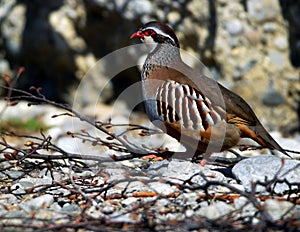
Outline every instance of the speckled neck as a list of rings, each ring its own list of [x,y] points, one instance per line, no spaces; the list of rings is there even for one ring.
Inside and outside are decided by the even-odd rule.
[[[176,66],[177,61],[178,62],[182,62],[180,55],[180,53],[179,48],[167,43],[163,43],[165,44],[158,44],[153,51],[150,52],[147,57],[143,66],[142,75],[142,80],[149,78],[150,72],[162,68],[168,68]]]

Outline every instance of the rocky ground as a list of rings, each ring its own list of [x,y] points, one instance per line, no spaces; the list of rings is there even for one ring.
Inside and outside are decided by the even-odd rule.
[[[292,1],[263,0],[229,1],[220,0],[210,1],[203,0],[173,1],[126,0],[122,1],[90,0],[85,1],[69,0],[63,1],[41,0],[27,1],[3,0],[0,4],[0,73],[13,74],[17,67],[25,66],[24,78],[18,81],[19,87],[27,89],[32,85],[42,87],[47,97],[56,100],[64,99],[70,104],[79,93],[78,106],[82,107],[99,98],[104,102],[115,98],[139,79],[138,68],[125,67],[124,63],[131,61],[133,67],[137,64],[141,53],[130,51],[111,60],[103,60],[99,64],[98,60],[131,44],[136,44],[136,41],[130,41],[129,36],[139,27],[150,20],[158,20],[170,24],[175,30],[184,51],[202,61],[210,70],[211,76],[246,99],[252,106],[259,117],[276,130],[280,129],[287,133],[292,133],[298,129],[299,99],[299,53],[299,3]],[[186,62],[194,66],[193,61],[187,58]],[[84,82],[85,88],[77,88]],[[112,75],[111,69],[119,71]]]
[[[139,66],[142,62],[143,50],[139,45],[127,47],[137,41],[129,41],[129,36],[143,23],[154,19],[169,23],[175,30],[181,42],[185,61],[201,71],[198,58],[209,68],[210,76],[245,98],[274,138],[286,149],[300,151],[299,118],[300,101],[299,68],[298,4],[292,1],[260,0],[234,1],[219,0],[159,1],[141,0],[137,1],[75,0],[32,0],[28,1],[4,0],[0,2],[0,73],[11,76],[11,86],[28,90],[31,85],[42,87],[41,93],[51,100],[46,104],[28,106],[28,102],[20,101],[17,105],[7,108],[4,99],[0,103],[0,152],[0,227],[2,231],[88,231],[121,230],[144,231],[253,230],[300,231],[300,154],[289,153],[294,159],[280,159],[286,157],[276,152],[272,153],[267,150],[246,150],[234,149],[239,155],[228,152],[214,154],[210,163],[204,167],[192,162],[190,156],[180,154],[184,149],[177,141],[156,131],[144,114],[132,110],[140,106],[140,86],[136,83],[139,79]],[[167,150],[180,151],[170,159],[144,158],[144,155],[167,154]],[[25,66],[25,71],[20,78],[12,79],[18,66]],[[39,99],[45,102],[43,96],[31,89]],[[70,107],[56,103],[64,100]],[[11,94],[3,90],[3,95]]]
[[[204,167],[190,161],[190,157],[163,159],[146,159],[142,157],[126,157],[128,147],[118,145],[119,141],[107,139],[108,135],[84,121],[65,115],[67,111],[53,106],[28,106],[28,102],[21,102],[15,106],[6,108],[2,116],[1,127],[5,128],[11,122],[10,131],[6,130],[2,131],[0,166],[1,185],[0,206],[0,228],[4,231],[66,231],[86,231],[121,230],[147,231],[151,230],[184,231],[196,231],[200,229],[218,229],[227,230],[272,228],[276,230],[300,230],[300,191],[300,155],[290,153],[294,159],[282,159],[266,150],[244,151],[235,150],[243,157],[238,161],[232,153],[215,153],[212,162]],[[124,143],[144,151],[146,155],[157,151],[157,147],[182,150],[175,141],[163,135],[150,135],[127,131]],[[150,126],[148,121],[144,115],[133,113],[128,122],[128,117],[122,113],[112,115],[99,113],[97,120],[103,122],[103,127],[113,131],[114,135],[123,133],[128,127],[110,123],[135,123]],[[273,136],[285,148],[300,151],[300,137],[284,138],[278,133],[273,132]],[[115,161],[115,156],[127,158],[122,161]],[[103,105],[107,112],[112,111],[107,105]],[[1,102],[1,109],[5,108],[5,102]],[[28,122],[33,125],[28,129]],[[45,128],[41,133],[40,127]]]

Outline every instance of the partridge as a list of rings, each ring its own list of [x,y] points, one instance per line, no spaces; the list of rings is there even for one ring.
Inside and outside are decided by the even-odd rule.
[[[224,87],[213,79],[209,78],[193,69],[182,61],[180,53],[180,47],[179,42],[174,32],[168,25],[155,21],[151,21],[143,26],[136,32],[132,34],[130,38],[138,38],[143,42],[150,46],[151,50],[149,51],[141,72],[142,88],[146,112],[153,123],[185,146],[188,152],[193,152],[194,156],[204,155],[200,163],[203,167],[212,153],[227,150],[237,145],[241,138],[250,138],[256,142],[264,148],[275,149],[289,156],[286,152],[270,135],[262,125],[249,105],[241,97]]]

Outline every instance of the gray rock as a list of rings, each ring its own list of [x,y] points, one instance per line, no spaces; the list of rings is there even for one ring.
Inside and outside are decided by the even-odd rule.
[[[122,201],[121,199],[121,204],[125,206],[127,208],[131,206],[131,204],[134,208],[135,204],[139,201],[139,198],[135,197],[130,197],[123,199]]]
[[[293,203],[286,201],[280,201],[273,199],[268,199],[270,200],[266,200],[264,204],[265,209],[270,215],[274,221],[281,219],[287,218],[291,216],[295,213],[297,212],[297,209],[295,208]],[[298,210],[298,214],[298,216],[300,212]]]
[[[251,18],[259,22],[269,20],[274,20],[279,15],[280,11],[280,9],[278,1],[274,0],[248,0],[247,3],[248,11]]]
[[[285,62],[286,62],[286,58],[284,57],[283,53],[277,51],[272,49],[270,49],[268,53],[270,59],[274,66],[278,69],[282,68],[283,67]]]
[[[79,205],[73,204],[67,204],[69,203],[65,204],[64,205],[61,210],[68,213],[70,215],[78,215],[80,214],[82,210],[80,209]]]
[[[299,189],[300,177],[300,167],[299,162],[292,160],[284,160],[284,162],[279,158],[272,155],[261,155],[259,156],[253,157],[243,160],[238,163],[233,167],[232,171],[236,178],[241,181],[246,190],[247,191],[251,191],[252,186],[255,182],[259,181],[264,183],[266,181],[273,180],[277,174],[276,179],[285,180],[292,184],[294,183],[291,189]],[[288,184],[284,183],[276,183],[276,185],[272,184],[272,187],[276,193],[283,193],[289,190]],[[259,192],[265,191],[267,189],[261,185],[256,185],[256,191]]]
[[[253,217],[259,209],[255,208],[248,198],[242,196],[240,197],[235,199],[234,202],[234,207],[242,212],[240,213],[242,217]]]
[[[201,176],[204,175],[207,179],[212,180],[212,179],[216,181],[223,181],[226,179],[224,175],[219,172],[210,170],[207,166],[203,167],[198,164],[190,162],[191,161],[172,160],[169,164],[167,169],[162,173],[163,177],[166,177],[171,178],[176,180],[180,180],[184,181],[191,178],[191,181],[197,184],[201,185],[206,183],[205,179]]]
[[[32,182],[28,181],[20,180],[19,182],[20,186],[21,184],[24,189],[33,187],[34,185]]]
[[[285,51],[283,50],[287,49],[288,45],[287,38],[282,36],[280,36],[276,38],[275,37],[274,44],[276,47],[278,49],[282,51]]]
[[[125,15],[126,15],[128,19],[131,19],[137,16],[138,15],[146,15],[152,12],[153,4],[151,4],[151,2],[147,0],[129,0],[131,1],[127,1],[127,10]]]
[[[6,0],[4,5],[1,4],[1,7],[2,11],[0,12],[2,17],[2,22],[0,26],[0,30],[2,31],[2,37],[5,41],[4,45],[6,48],[8,53],[12,55],[20,55],[22,43],[21,37],[23,29],[24,31],[25,21],[24,13],[25,11],[24,6],[19,5],[15,5],[15,1],[8,1]]]
[[[158,176],[156,175],[161,175],[166,172],[167,172],[168,168],[169,162],[168,160],[163,160],[161,161],[152,163],[147,169],[147,172],[148,174]]]
[[[54,189],[46,192],[52,195],[61,196],[67,196],[71,194],[71,191],[66,189],[61,188],[59,189]]]
[[[115,168],[111,167],[113,168],[107,168],[105,169],[105,173],[109,176],[109,180],[111,181],[116,180],[125,179],[125,177],[126,173],[127,173],[125,169],[123,169],[120,167],[116,166]]]
[[[115,212],[111,214],[111,221],[114,222],[130,223],[135,223],[135,221],[130,214],[131,213],[119,212]]]
[[[232,20],[227,22],[226,25],[226,30],[232,35],[238,35],[242,33],[243,31],[243,26],[240,20],[238,19],[232,19]]]
[[[20,179],[18,183],[24,190],[28,188],[30,188],[34,186],[38,186],[42,185],[44,186],[53,184],[52,183],[52,178],[45,176],[41,177],[43,178],[38,178],[28,177]],[[39,191],[39,190],[44,187],[39,187],[35,188],[35,191]]]
[[[171,184],[163,183],[162,181],[159,181],[150,183],[149,182],[150,192],[151,190],[156,192],[161,195],[168,195],[176,192],[179,190],[174,186],[169,185]]]
[[[4,217],[7,213],[7,211],[8,211],[4,205],[0,205],[0,217]]]
[[[147,184],[143,183],[143,181],[147,182],[149,179],[146,177],[134,177],[141,180],[142,181],[132,181],[134,180],[125,181],[125,180],[119,183],[117,183],[115,187],[118,189],[125,189],[126,187],[126,193],[132,193],[142,191],[149,191],[149,186]]]
[[[19,207],[27,212],[33,212],[31,211],[36,210],[43,207],[49,207],[54,201],[54,199],[52,195],[46,194],[41,196],[40,196],[26,202],[19,205]]]
[[[11,9],[16,2],[16,0],[2,0],[1,4],[0,13],[0,20],[3,20],[11,10]]]
[[[60,211],[62,207],[56,202],[54,202],[49,208],[49,210],[58,211]]]
[[[242,72],[247,72],[251,70],[253,68],[254,68],[257,63],[257,60],[253,59],[251,60],[250,60],[244,65],[242,69],[244,71]]]
[[[27,192],[23,189],[25,188],[21,185],[23,184],[18,183],[16,184],[15,184],[11,186],[12,192],[14,194],[18,194],[16,195],[20,194],[24,194]]]
[[[270,107],[276,107],[283,103],[284,101],[284,99],[280,92],[276,90],[273,86],[272,81],[271,83],[263,94],[262,99],[263,104]]]
[[[264,24],[263,27],[264,32],[273,33],[276,31],[277,25],[273,22],[268,22]]]
[[[197,210],[197,214],[208,218],[213,220],[225,215],[229,213],[235,209],[230,205],[229,205],[224,202],[217,202],[213,204],[206,207],[200,208],[201,209]]]
[[[0,197],[0,205],[9,205],[16,204],[18,201],[16,196],[12,194],[1,194]]]
[[[109,205],[107,205],[102,208],[102,212],[107,215],[110,214],[112,214],[114,211],[115,210],[113,206]]]
[[[24,173],[24,172],[20,171],[16,171],[12,170],[14,171],[7,170],[9,171],[5,171],[5,175],[6,173],[10,178],[15,179],[19,178],[20,177],[25,174]]]
[[[231,48],[233,48],[237,46],[238,46],[239,42],[239,38],[234,36],[232,36],[231,38],[230,36],[228,43]]]
[[[28,217],[28,216],[24,211],[18,210],[11,210],[6,212],[5,217],[7,219],[1,219],[1,224],[4,225],[10,224],[11,225],[19,225],[24,223],[24,218]],[[11,230],[14,231],[16,230]]]
[[[8,73],[9,71],[9,65],[8,61],[4,60],[1,60],[2,57],[0,55],[0,72],[3,73]]]

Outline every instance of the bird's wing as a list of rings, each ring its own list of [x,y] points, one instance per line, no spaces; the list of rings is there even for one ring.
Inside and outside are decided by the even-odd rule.
[[[233,124],[228,124],[226,121],[226,112],[218,106],[214,106],[209,99],[198,91],[187,84],[183,84],[169,80],[164,82],[157,90],[156,95],[156,111],[161,121],[163,121],[168,133],[189,148],[203,152],[205,152],[208,144],[212,150],[210,152],[217,152],[232,147],[238,143],[240,136],[240,131],[238,127]]]
[[[202,132],[206,131],[209,127],[214,125],[221,121],[225,121],[226,116],[224,111],[220,107],[215,107],[207,97],[203,95],[197,90],[187,84],[182,84],[175,81],[168,80],[164,82],[159,87],[156,92],[157,106],[157,112],[163,122],[171,123],[181,121],[181,125],[183,129],[189,129]]]
[[[181,83],[189,85],[198,91],[209,99],[214,107],[218,106],[218,107],[226,112],[226,119],[228,123],[238,125],[242,133],[242,137],[248,137],[259,143],[261,146],[269,148],[278,150],[289,156],[286,152],[270,135],[260,122],[254,112],[246,101],[238,95],[231,91],[226,88],[216,81],[206,76],[200,74],[185,64],[181,64],[181,67],[176,69],[183,71],[178,71],[176,76],[175,74],[172,79]]]

